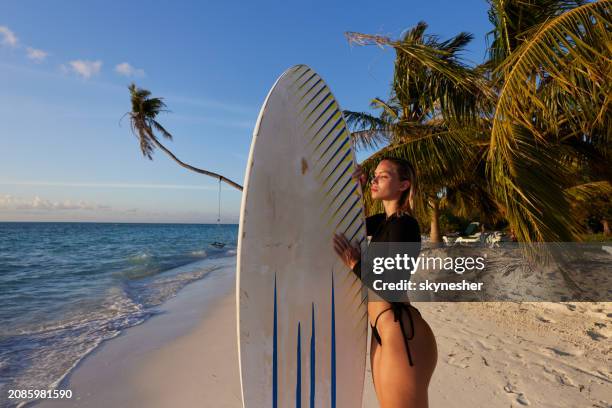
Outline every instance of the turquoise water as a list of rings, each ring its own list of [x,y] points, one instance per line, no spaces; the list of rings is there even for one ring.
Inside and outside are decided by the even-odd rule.
[[[4,399],[7,389],[46,389],[55,387],[78,362],[103,341],[116,336],[125,328],[141,323],[156,312],[156,307],[174,295],[187,284],[204,277],[216,258],[236,255],[238,225],[63,223],[0,223],[0,391]],[[210,245],[214,240],[226,243],[224,248],[218,249]]]

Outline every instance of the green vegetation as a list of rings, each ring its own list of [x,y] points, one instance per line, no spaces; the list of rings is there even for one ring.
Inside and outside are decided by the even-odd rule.
[[[489,14],[493,28],[489,35],[488,58],[483,64],[473,67],[464,63],[458,55],[472,37],[463,32],[445,42],[425,33],[428,25],[420,23],[397,40],[368,34],[346,33],[349,41],[362,45],[391,46],[396,52],[394,78],[388,99],[373,98],[371,106],[380,110],[379,116],[346,111],[356,147],[376,146],[384,140],[389,143],[363,163],[364,172],[372,173],[381,157],[392,156],[410,160],[417,169],[421,193],[415,211],[421,221],[430,220],[431,241],[440,242],[440,209],[451,208],[457,217],[479,212],[480,221],[491,225],[505,219],[514,230],[518,239],[525,242],[552,242],[580,240],[585,229],[584,217],[598,214],[603,228],[608,230],[609,205],[612,195],[610,156],[610,89],[612,42],[610,13],[612,2],[491,0]],[[382,210],[366,198],[368,213]],[[594,199],[602,204],[593,208]]]

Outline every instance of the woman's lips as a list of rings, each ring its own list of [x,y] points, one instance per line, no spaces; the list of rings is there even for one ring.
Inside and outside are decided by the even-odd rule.
[[[373,192],[377,192],[378,190],[378,188],[376,188],[372,187],[371,189]]]

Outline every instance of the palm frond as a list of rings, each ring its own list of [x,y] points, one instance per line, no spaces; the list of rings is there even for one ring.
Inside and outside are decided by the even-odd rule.
[[[365,149],[376,148],[389,142],[391,138],[391,129],[390,125],[387,121],[364,112],[357,112],[344,110],[343,114],[351,133],[351,138],[353,145],[356,149]]]
[[[546,143],[540,141],[527,129],[518,127],[513,130],[514,137],[511,142],[503,146],[490,147],[486,171],[492,191],[496,199],[505,210],[505,216],[514,228],[520,242],[565,242],[575,240],[580,231],[569,215],[569,203],[564,199],[563,190],[571,178],[568,170],[559,165],[558,152]]]
[[[170,140],[174,139],[173,138],[171,134],[158,122],[154,120],[152,120],[151,123],[154,128],[158,131],[166,138]]]
[[[385,45],[393,47],[396,51],[396,55],[393,85],[393,96],[402,108],[402,118],[414,121],[427,121],[441,115],[451,125],[461,126],[477,122],[483,115],[482,110],[486,105],[480,101],[493,100],[491,87],[486,78],[463,62],[459,54],[472,38],[471,34],[462,33],[442,43],[434,36],[423,34],[427,24],[421,23],[396,42],[386,37],[355,33],[345,33],[350,42],[362,45]]]
[[[609,115],[601,115],[601,103],[607,108],[609,104],[612,39],[609,28],[612,23],[610,19],[610,0],[604,0],[599,2],[586,4],[559,16],[542,25],[532,37],[511,54],[497,70],[504,79],[496,107],[496,118],[493,123],[492,135],[493,145],[511,136],[511,127],[518,122],[537,136],[546,133],[534,125],[534,108],[542,116],[541,123],[549,124],[553,133],[557,133],[560,113],[568,117],[577,116],[581,118],[579,122],[584,128],[579,130],[588,134],[591,126],[602,125],[601,120],[609,120]],[[553,106],[545,104],[538,92],[537,84],[544,80],[551,82],[564,94],[555,98],[559,103]]]
[[[570,199],[582,202],[587,202],[595,200],[603,196],[606,196],[612,198],[612,184],[608,181],[600,181],[596,182],[591,182],[578,185],[567,188],[564,192]]]
[[[564,180],[556,158],[546,159],[547,151],[537,145],[546,144],[545,137],[559,131],[560,118],[582,115],[576,134],[602,138],[604,143],[610,143],[610,135],[596,119],[600,106],[598,102],[605,102],[610,91],[609,84],[610,56],[610,0],[587,4],[569,11],[545,23],[509,56],[497,70],[504,79],[495,111],[489,154],[488,173],[498,200],[503,201],[508,212],[507,217],[515,227],[518,238],[527,241],[566,241],[576,237],[578,232],[568,214],[567,201],[561,199]],[[552,107],[541,99],[537,85],[546,77],[564,92],[564,97],[558,97],[559,104]],[[604,118],[609,123],[609,113]]]
[[[587,1],[579,0],[541,0],[535,1],[513,0],[489,0],[490,7],[488,12],[489,20],[494,28],[486,35],[489,65],[493,68],[497,66],[516,50],[519,45],[529,36],[529,31],[562,13],[583,5]]]
[[[419,62],[424,67],[440,73],[452,80],[456,86],[464,87],[470,90],[473,84],[469,82],[476,80],[475,76],[466,75],[464,67],[453,66],[453,62],[446,58],[452,54],[448,51],[439,49],[435,49],[424,44],[416,41],[412,37],[407,37],[400,41],[395,41],[388,37],[351,32],[347,32],[345,35],[350,43],[352,43],[363,46],[367,45],[390,46]]]
[[[383,109],[383,115],[380,116],[386,118],[390,121],[399,120],[400,111],[401,107],[392,104],[388,102],[386,102],[379,98],[373,98],[370,104],[371,107],[374,108]]]

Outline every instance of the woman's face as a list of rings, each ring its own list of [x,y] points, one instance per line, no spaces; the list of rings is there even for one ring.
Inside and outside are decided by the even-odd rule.
[[[387,160],[383,160],[378,165],[375,171],[374,177],[371,184],[371,195],[372,199],[389,200],[396,200],[400,198],[402,192],[410,187],[410,181],[406,180],[400,180],[394,164]]]

